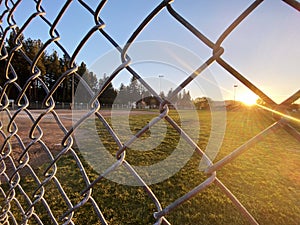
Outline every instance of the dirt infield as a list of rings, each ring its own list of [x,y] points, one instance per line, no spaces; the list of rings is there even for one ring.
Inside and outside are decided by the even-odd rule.
[[[4,152],[10,152],[10,156],[17,168],[20,164],[20,161],[24,160],[28,155],[29,157],[28,163],[33,169],[37,169],[45,163],[50,163],[52,159],[50,157],[48,151],[51,153],[54,158],[59,152],[63,150],[62,142],[66,131],[70,130],[74,123],[87,113],[89,111],[81,110],[55,110],[55,112],[58,116],[64,128],[60,127],[53,114],[51,112],[44,115],[39,123],[38,129],[35,130],[32,137],[30,137],[30,133],[33,126],[34,122],[45,110],[28,110],[33,117],[33,121],[25,111],[18,113],[14,120],[16,126],[9,133],[7,129],[10,120],[6,112],[1,112],[0,119],[3,124],[2,130],[7,137],[11,135],[9,142],[6,146]],[[131,115],[156,114],[158,112],[141,111],[135,110],[131,111],[119,110],[114,110],[114,116],[130,114]],[[6,168],[6,172],[10,177],[14,170],[12,165],[9,159],[5,159]],[[100,110],[100,114],[105,117],[111,117],[111,110]],[[4,143],[5,139],[3,135],[0,138],[0,143]],[[2,182],[6,180],[2,174],[0,178]],[[16,111],[11,111],[12,116]],[[16,131],[12,136],[12,131]],[[23,155],[25,151],[27,154]]]

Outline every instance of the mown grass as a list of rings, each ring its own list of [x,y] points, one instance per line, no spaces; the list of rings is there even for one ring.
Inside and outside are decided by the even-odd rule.
[[[233,161],[218,171],[217,176],[236,196],[256,219],[261,224],[299,224],[300,218],[300,144],[284,130],[280,130],[270,135]],[[104,178],[93,187],[92,196],[96,201],[109,224],[151,224],[155,222],[153,214],[156,210],[155,206],[142,187],[130,186],[123,185]],[[212,184],[211,186],[171,212],[165,217],[173,224],[248,224],[228,198],[223,194],[219,188]],[[270,115],[256,109],[245,109],[240,111],[227,112],[227,126],[223,142],[215,162],[221,159],[274,122]],[[171,155],[174,148],[178,145],[180,136],[170,125],[161,123],[156,130],[147,131],[141,138],[149,141],[129,147],[126,151],[126,159],[132,166],[147,166],[161,161]],[[186,164],[173,176],[159,183],[150,185],[152,190],[159,200],[162,206],[165,207],[195,187],[206,179],[206,175],[199,170],[200,156],[195,152]],[[85,187],[84,181],[72,154],[66,154],[57,163],[57,172],[56,176],[74,206],[84,198],[80,193]],[[211,114],[207,111],[198,111],[201,129],[198,137],[193,126],[200,124],[188,111],[177,112],[172,110],[169,115],[180,124],[185,120],[187,125],[186,130],[203,150],[206,147],[211,129]],[[91,182],[97,178],[99,170],[92,166],[93,162],[103,164],[106,159],[101,159],[101,155],[97,154],[98,149],[97,142],[85,135],[85,145],[86,151],[76,150],[82,161]],[[125,117],[120,117],[119,126],[114,128],[123,142],[158,115],[152,113],[144,115],[130,115],[129,120],[129,125],[131,132],[121,132],[128,121]],[[68,207],[58,190],[53,178],[45,187],[45,198],[51,208],[55,218],[59,218]],[[94,211],[91,202],[87,203],[75,211],[73,222],[77,224],[101,224]],[[114,156],[119,148],[100,121],[96,121],[97,132],[103,147]],[[29,195],[33,194],[32,188],[37,186],[32,176],[26,176],[22,181],[22,185]],[[43,203],[38,203],[36,208],[45,224],[51,224]],[[159,139],[155,132],[161,130],[167,132],[163,139]],[[90,124],[95,122],[90,120],[82,128],[87,131],[91,128]],[[122,171],[114,176],[122,178]],[[153,145],[157,140],[161,141],[159,145]],[[150,178],[159,174],[149,174]],[[162,174],[165,169],[161,167]],[[106,119],[111,123],[111,118]],[[148,143],[152,146],[144,146]],[[38,176],[43,177],[42,172]],[[34,220],[29,224],[35,224]],[[44,168],[39,168],[41,172]]]

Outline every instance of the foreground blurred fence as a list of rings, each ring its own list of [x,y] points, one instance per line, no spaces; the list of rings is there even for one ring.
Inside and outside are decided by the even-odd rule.
[[[75,148],[73,134],[83,121],[93,115],[101,120],[119,148],[115,158],[115,162],[105,171],[106,175],[119,167],[124,167],[142,187],[156,208],[153,212],[153,219],[156,224],[168,224],[168,213],[177,208],[209,186],[216,185],[232,202],[246,219],[252,224],[257,224],[256,220],[223,183],[217,176],[217,171],[275,130],[282,129],[286,130],[291,136],[300,141],[300,134],[290,123],[289,119],[281,116],[276,117],[276,122],[220,160],[213,163],[200,148],[169,115],[168,105],[137,72],[130,67],[130,59],[126,53],[137,37],[153,18],[157,16],[162,10],[166,10],[173,18],[213,51],[211,57],[173,91],[172,96],[177,95],[180,90],[185,87],[206,69],[207,64],[217,63],[261,98],[265,102],[265,106],[284,113],[285,108],[297,101],[300,95],[300,90],[280,104],[276,104],[273,100],[225,61],[222,57],[224,50],[221,44],[233,30],[254,11],[260,6],[261,1],[254,1],[225,31],[215,43],[200,32],[200,28],[194,27],[172,7],[172,1],[163,1],[149,13],[147,17],[132,34],[123,48],[105,30],[105,22],[101,18],[101,14],[105,7],[105,1],[101,1],[96,8],[90,8],[88,2],[77,0],[81,7],[93,16],[94,24],[75,49],[74,53],[68,52],[60,42],[61,35],[57,27],[60,21],[73,3],[69,1],[62,3],[60,11],[55,18],[47,18],[47,8],[43,9],[43,1],[34,1],[36,5],[36,11],[28,15],[27,21],[23,24],[19,24],[14,18],[14,13],[22,1],[0,1],[1,7],[1,24],[0,39],[1,43],[0,106],[1,111],[0,138],[1,153],[0,160],[0,218],[1,224],[44,224],[49,222],[55,224],[72,224],[77,223],[74,219],[79,209],[88,206],[94,216],[102,224],[109,224],[109,210],[95,200],[96,185],[102,182],[103,174],[97,177],[91,176],[86,172],[87,166]],[[126,152],[128,147],[151,127],[163,119],[172,126],[182,137],[186,141],[186,145],[192,146],[198,154],[207,161],[208,165],[205,170],[206,177],[204,181],[167,206],[161,206],[160,200],[132,166],[126,160]],[[94,33],[100,33],[112,46],[118,50],[123,63],[110,75],[98,92],[94,94],[87,113],[72,126],[65,125],[63,121],[66,115],[62,119],[55,109],[61,108],[70,109],[71,103],[58,103],[56,92],[63,85],[65,80],[73,78],[77,80],[82,79],[77,72],[76,58],[88,40],[92,37]],[[110,127],[100,111],[101,103],[97,100],[112,81],[119,75],[122,70],[127,70],[142,83],[143,87],[160,101],[159,115],[156,119],[137,132],[136,136],[124,143],[119,140],[114,130]],[[43,71],[39,66],[39,61],[49,45],[54,45],[64,53],[68,63],[65,69],[50,87],[45,83]],[[23,47],[22,36],[24,31],[38,16],[49,28],[49,39],[33,54],[26,52]],[[76,167],[80,172],[77,179],[81,181],[80,188],[80,195],[76,197],[76,202],[73,201],[72,187],[77,192],[79,187],[75,185],[66,188],[61,184],[72,171],[68,171],[58,166],[65,154],[70,156]],[[15,57],[21,57],[30,67],[30,74],[22,85],[19,81],[25,77],[15,71],[13,61]],[[46,155],[47,161],[46,166],[35,167],[32,152],[37,151],[36,147]],[[40,123],[49,115],[57,126],[50,134],[45,134]],[[48,194],[49,187],[56,190],[56,197],[60,199],[61,204],[53,205]],[[294,0],[285,0],[286,7],[292,7],[299,12],[299,2]],[[20,134],[24,115],[30,121],[26,127],[25,135]],[[42,98],[37,101],[32,98],[32,90],[39,88]],[[46,138],[55,138],[54,133],[59,133],[60,137],[55,144],[47,144]],[[111,197],[115,202],[119,200],[112,192]],[[34,108],[40,108],[37,114]],[[7,45],[10,37],[11,44]]]

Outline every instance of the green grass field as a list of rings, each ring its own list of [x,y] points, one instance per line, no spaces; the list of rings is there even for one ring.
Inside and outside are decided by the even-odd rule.
[[[217,172],[218,177],[235,195],[244,205],[260,224],[299,224],[300,218],[300,144],[282,129],[277,132],[270,134],[266,138]],[[154,205],[143,189],[139,187],[121,185],[103,178],[93,189],[92,195],[98,204],[109,224],[151,224],[155,222],[153,214],[156,210]],[[248,224],[228,198],[221,191],[216,185],[212,185],[191,199],[170,212],[166,217],[172,224]],[[274,122],[267,114],[255,109],[227,112],[226,133],[220,150],[214,162],[219,160],[249,139]],[[165,181],[150,186],[164,208],[205,180],[206,176],[199,168],[200,156],[195,153],[180,171]],[[179,142],[180,136],[170,125],[161,125],[167,134],[159,145],[152,150],[146,151],[137,151],[136,148],[146,148],[147,146],[137,146],[126,150],[126,159],[131,165],[140,166],[150,165],[168,157]],[[85,187],[83,180],[71,154],[67,154],[58,161],[57,177],[74,205],[84,198],[80,193]],[[60,217],[67,207],[59,193],[53,180],[45,188],[45,198],[48,202],[56,218]],[[206,148],[211,128],[211,117],[209,111],[198,111],[201,128],[199,137],[193,137],[202,149]],[[88,202],[74,213],[74,223],[79,224],[100,224],[93,209],[92,204]],[[97,130],[104,147],[114,155],[118,149],[113,140],[100,122],[96,122]],[[135,133],[148,122],[152,120],[156,115],[152,113],[144,115],[131,115],[129,122],[131,131]],[[94,141],[86,137],[86,148],[91,150],[85,157],[89,157],[92,162],[92,157],[97,154],[97,147]],[[193,135],[193,128],[196,118],[190,117],[188,111],[179,112],[190,125],[186,132]],[[97,173],[82,156],[80,156],[91,181],[98,177]],[[29,194],[33,192],[31,185],[34,178],[27,176],[26,180],[22,182],[24,189],[28,189]],[[179,114],[172,110],[169,115],[180,124]],[[47,225],[49,220],[45,210],[41,210],[37,212],[45,219]],[[152,137],[149,130],[140,139],[153,138],[153,143],[157,137]],[[88,121],[82,129],[90,129],[89,124],[95,121]],[[126,133],[119,138],[126,140]],[[101,160],[101,156],[97,156],[96,160]],[[42,173],[44,168],[39,168]],[[122,121],[127,122],[126,117]],[[296,118],[300,115],[295,113]]]

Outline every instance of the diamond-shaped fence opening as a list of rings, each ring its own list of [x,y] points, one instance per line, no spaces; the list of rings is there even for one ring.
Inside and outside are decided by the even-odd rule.
[[[202,28],[192,25],[174,5],[173,1],[147,3],[148,9],[141,3],[130,3],[125,9],[110,1],[92,2],[79,0],[53,3],[42,1],[7,1],[0,1],[1,11],[1,21],[0,130],[0,218],[1,224],[229,224],[296,224],[300,221],[299,188],[299,108],[295,102],[300,98],[300,89],[280,104],[253,83],[223,56],[227,49],[222,45],[236,29],[260,8],[263,1],[254,1],[244,7],[244,11],[214,40],[202,33]],[[211,65],[217,65],[260,98],[254,108],[243,107],[235,98],[237,85],[234,85],[234,101],[215,101],[208,96],[191,100],[189,86],[196,85],[205,96],[218,85],[208,74]],[[192,53],[166,42],[138,44],[139,38],[162,25],[166,28],[175,25],[194,42],[212,52],[202,60]],[[91,71],[84,62],[79,63],[79,58],[85,58],[100,50],[104,52],[112,51],[97,60]],[[300,3],[294,0],[283,0],[283,5],[299,13]],[[131,25],[114,27],[117,23],[126,24],[136,16],[141,19],[133,31]],[[169,79],[163,73],[179,73]],[[148,76],[147,71],[159,74],[154,78]],[[99,69],[104,76],[99,78],[94,70]],[[118,89],[112,84],[123,81]],[[118,17],[118,13],[129,17],[125,18]],[[163,20],[163,15],[168,15],[168,20]],[[31,31],[35,35],[27,37]]]

